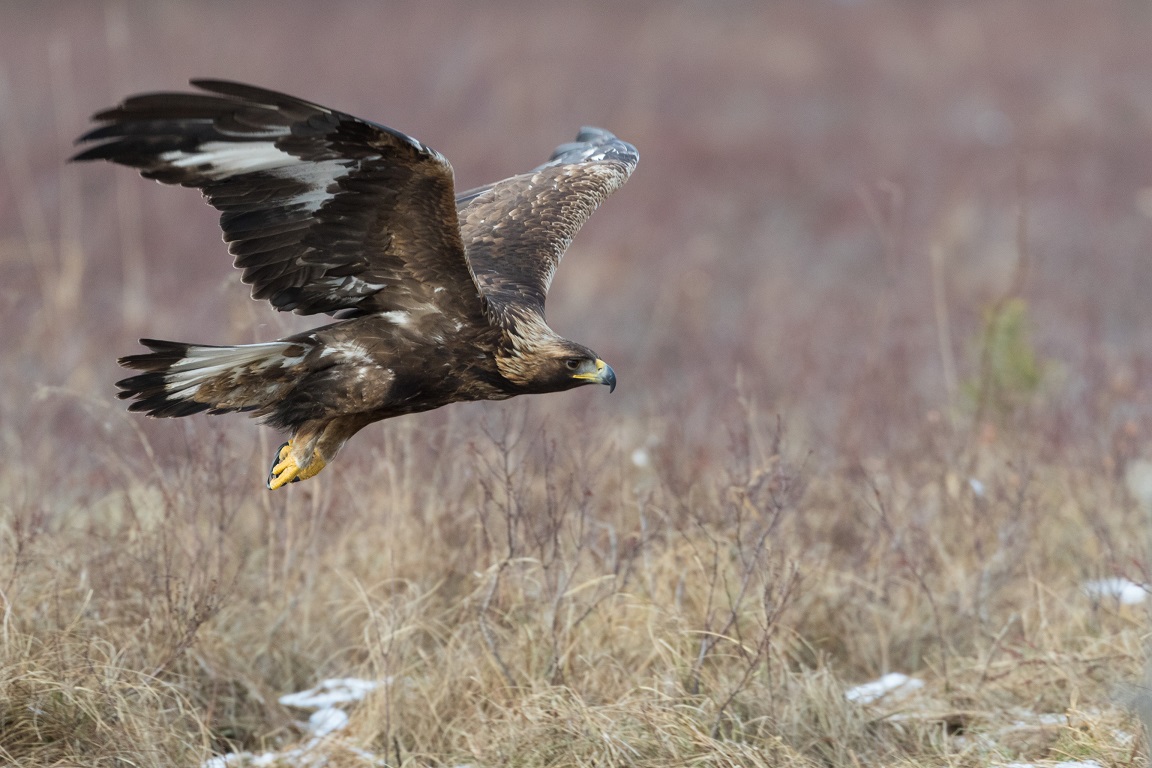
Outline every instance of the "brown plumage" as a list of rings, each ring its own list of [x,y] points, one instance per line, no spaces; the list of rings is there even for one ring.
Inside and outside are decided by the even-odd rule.
[[[392,129],[286,95],[234,82],[195,80],[202,93],[160,93],[135,96],[92,118],[102,124],[79,139],[95,143],[73,159],[102,159],[139,169],[146,178],[198,188],[218,211],[225,241],[254,297],[299,314],[327,313],[338,319],[326,326],[270,343],[220,347],[142,339],[152,352],[120,358],[121,365],[141,372],[119,382],[120,398],[135,399],[129,409],[160,417],[245,411],[292,435],[278,453],[267,481],[270,489],[317,474],[358,430],[376,420],[433,409],[454,402],[559,391],[594,382],[615,386],[615,374],[593,351],[556,335],[545,322],[544,303],[556,266],[575,233],[604,199],[626,181],[639,159],[635,148],[602,129],[586,128],[537,169],[455,196],[451,166],[438,152]]]

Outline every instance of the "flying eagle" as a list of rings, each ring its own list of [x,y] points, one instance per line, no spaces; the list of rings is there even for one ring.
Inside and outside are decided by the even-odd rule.
[[[593,350],[557,335],[545,322],[544,303],[554,272],[571,239],[600,203],[627,180],[639,160],[636,149],[603,129],[585,127],[536,169],[457,195],[449,162],[439,152],[396,130],[278,92],[229,81],[192,80],[201,93],[156,93],[134,96],[92,118],[100,124],[77,141],[96,142],[73,159],[105,160],[139,169],[145,178],[199,189],[220,213],[223,237],[255,300],[268,300],[276,310],[335,316],[333,323],[272,342],[232,346],[213,346],[142,339],[151,352],[120,358],[120,365],[141,372],[117,383],[120,399],[134,399],[128,409],[157,417],[178,417],[198,413],[246,412],[291,435],[274,457],[267,484],[271,490],[318,474],[354,434],[371,422],[464,401],[505,399],[516,395],[561,391],[588,384],[616,385],[615,373]]]

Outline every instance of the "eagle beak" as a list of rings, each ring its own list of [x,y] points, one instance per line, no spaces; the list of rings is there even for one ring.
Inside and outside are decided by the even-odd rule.
[[[614,390],[617,382],[614,370],[602,360],[598,359],[596,361],[599,377],[599,382],[608,386],[611,394]]]
[[[616,384],[616,377],[612,368],[602,360],[596,359],[595,361],[596,371],[576,374],[575,373],[574,378],[609,386],[610,392],[614,391]]]

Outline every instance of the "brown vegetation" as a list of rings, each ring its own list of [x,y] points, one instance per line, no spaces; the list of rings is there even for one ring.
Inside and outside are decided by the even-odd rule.
[[[279,695],[343,674],[385,681],[321,749],[334,765],[993,765],[1018,760],[1094,759],[1104,765],[1145,764],[1144,740],[1116,692],[1141,708],[1146,610],[1084,595],[1084,580],[1117,575],[1148,584],[1148,447],[1152,432],[1152,78],[1152,10],[1132,2],[476,3],[0,3],[0,455],[0,762],[35,765],[197,765],[215,753],[287,749],[308,739]],[[384,423],[359,435],[324,476],[273,494],[262,484],[277,436],[238,417],[155,422],[128,415],[114,398],[115,356],[134,352],[139,334],[215,344],[267,339],[311,323],[250,303],[217,237],[213,214],[191,192],[155,187],[120,169],[63,165],[89,114],[136,90],[180,87],[191,76],[230,77],[296,93],[409,131],[453,160],[462,189],[537,163],[581,124],[602,124],[640,148],[640,169],[578,237],[556,280],[548,318],[560,333],[587,342],[617,369],[617,393],[596,391],[464,406]],[[890,671],[917,676],[925,687],[868,704],[846,701],[844,690]]]

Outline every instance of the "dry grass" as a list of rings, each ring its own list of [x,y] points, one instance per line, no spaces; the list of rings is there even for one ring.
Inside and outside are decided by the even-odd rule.
[[[197,765],[215,753],[290,749],[307,741],[298,713],[276,701],[327,676],[357,675],[386,683],[351,711],[351,725],[319,748],[331,765],[986,766],[1021,760],[1093,759],[1104,765],[1146,765],[1145,739],[1120,699],[1142,712],[1147,610],[1085,596],[1084,580],[1115,575],[1150,583],[1148,510],[1139,501],[1152,430],[1152,337],[1146,299],[1152,280],[1152,96],[1149,10],[1134,3],[913,3],[477,5],[444,1],[416,6],[349,3],[254,5],[128,3],[0,4],[0,353],[0,760],[17,765]],[[261,483],[276,437],[237,418],[144,422],[113,401],[114,356],[133,352],[137,334],[219,344],[268,338],[309,324],[253,306],[228,270],[210,213],[189,193],[149,186],[121,171],[61,165],[89,113],[131,91],[178,86],[189,76],[228,76],[286,89],[408,129],[453,159],[463,187],[533,164],[581,123],[603,123],[641,148],[641,169],[580,236],[556,283],[550,318],[560,331],[597,349],[621,374],[621,390],[455,407],[366,430],[319,479],[270,495]],[[847,701],[845,689],[890,671],[916,675],[925,687],[867,705]]]

